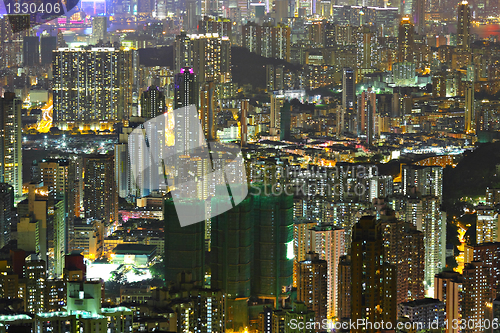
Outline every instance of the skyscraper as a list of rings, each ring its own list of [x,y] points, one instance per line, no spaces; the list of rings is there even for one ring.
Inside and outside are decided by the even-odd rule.
[[[366,142],[370,145],[372,144],[374,139],[378,136],[378,127],[376,103],[376,93],[370,88],[368,88],[368,91],[363,91],[361,95],[358,98],[358,106],[357,123],[358,129],[357,131],[358,137],[362,136],[366,136]]]
[[[211,81],[204,83],[200,91],[200,95],[199,106],[201,123],[204,134],[207,140],[216,140],[216,109],[216,95],[215,86],[214,82]]]
[[[450,322],[456,322],[460,320],[461,312],[463,281],[463,276],[457,272],[443,272],[436,275],[434,285],[434,298],[439,300],[445,302],[446,319]],[[448,326],[446,329],[446,333],[456,333],[459,331],[459,327],[455,326]]]
[[[389,214],[381,216],[380,223],[383,230],[384,244],[384,256],[387,262],[396,266],[397,270],[397,304],[405,302],[419,299],[424,297],[424,261],[425,257],[424,238],[424,234],[416,229],[416,227],[410,223],[396,219],[394,213],[390,212]]]
[[[344,233],[344,229],[334,227],[333,225],[324,223],[314,227],[309,230],[309,251],[317,253],[319,255],[319,259],[327,261],[327,317],[330,318],[337,317],[338,290],[337,286],[338,276],[338,268],[341,256],[345,255]]]
[[[232,30],[233,24],[230,19],[220,17],[216,18],[207,16],[204,16],[203,19],[198,22],[198,34],[205,34],[209,33],[213,34],[217,34],[220,36],[228,37],[231,41],[232,35]]]
[[[423,0],[413,0],[413,4],[412,2],[413,8],[412,12],[413,18],[413,22],[416,28],[418,34],[423,35],[425,34],[425,1]]]
[[[192,67],[184,67],[179,70],[179,73],[175,75],[174,103],[174,110],[182,107],[186,107],[190,105],[198,105],[197,101],[196,76]]]
[[[40,64],[40,41],[38,36],[27,36],[23,38],[23,66],[34,66]]]
[[[107,16],[94,16],[92,20],[92,34],[94,38],[98,41],[100,41],[100,40],[104,41],[107,35]]]
[[[193,0],[187,0],[185,3],[186,10],[186,14],[184,20],[183,19],[184,28],[183,30],[190,32],[192,32],[196,30],[197,16],[196,14],[197,10],[197,2]]]
[[[474,245],[473,258],[474,261],[482,262],[485,268],[487,268],[488,278],[488,284],[491,288],[495,290],[496,294],[494,295],[495,297],[500,289],[500,271],[498,268],[500,265],[500,242],[495,242],[491,243],[479,244],[475,246]]]
[[[337,288],[338,292],[337,313],[337,317],[341,320],[348,318],[350,318],[351,314],[351,257],[349,255],[340,257],[338,269],[338,281]]]
[[[61,277],[64,265],[64,255],[69,251],[68,244],[70,227],[72,227],[74,215],[74,207],[70,207],[67,203],[74,202],[70,196],[75,195],[69,190],[74,187],[74,178],[69,177],[70,164],[70,160],[47,159],[49,160],[42,160],[39,164],[40,176],[40,180],[48,190],[48,209],[57,213],[50,217],[47,224],[47,233],[48,249],[54,249],[54,253],[49,258],[47,262],[49,268],[54,268],[55,276]]]
[[[280,59],[284,60],[288,62],[290,61],[290,47],[291,43],[290,40],[291,28],[281,23],[272,28],[272,57],[276,59]]]
[[[440,166],[428,166],[408,165],[404,165],[402,171],[402,191],[404,195],[411,195],[412,193],[416,193],[421,196],[425,196],[428,195],[437,197],[442,201],[443,175],[443,168]]]
[[[328,305],[327,296],[328,292],[327,265],[327,261],[319,259],[319,254],[310,251],[306,256],[305,260],[298,263],[297,286],[297,299],[305,303],[308,308],[316,313],[315,321],[322,323],[327,317],[327,311]]]
[[[117,189],[118,197],[124,198],[137,195],[135,185],[133,181],[132,166],[132,162],[130,158],[128,142],[128,135],[119,135],[119,143],[115,145],[114,150],[115,173],[115,177]]]
[[[57,49],[57,37],[48,35],[41,35],[40,40],[41,65],[47,65],[52,63],[52,52]]]
[[[470,8],[468,2],[465,0],[458,5],[457,14],[458,15],[457,20],[457,46],[464,50],[469,49],[470,45],[470,29],[471,17]]]
[[[294,255],[294,265],[293,282],[293,286],[296,287],[297,282],[297,278],[298,262],[305,260],[306,254],[309,250],[308,240],[309,238],[309,229],[313,228],[317,224],[312,221],[302,217],[298,218],[299,219],[294,219],[293,230],[293,237],[294,243],[293,247]]]
[[[236,330],[243,328],[248,325],[248,300],[252,297],[264,300],[273,301],[275,307],[279,308],[281,304],[288,296],[288,291],[292,284],[293,266],[292,258],[293,248],[292,216],[293,212],[293,197],[282,194],[278,196],[271,195],[269,187],[255,187],[254,190],[260,190],[260,195],[249,196],[240,204],[227,212],[212,218],[212,249],[211,254],[212,288],[222,289],[226,293],[228,300],[228,326]],[[212,200],[212,204],[218,204],[217,200]]]
[[[253,22],[249,22],[242,26],[242,46],[247,49],[251,52],[255,53],[260,54],[260,47],[261,43],[260,38],[260,26]]]
[[[18,247],[28,252],[35,253],[46,263],[48,250],[47,227],[49,218],[48,213],[48,196],[41,183],[30,183],[28,186],[28,198],[20,202],[17,207],[19,218],[17,225],[17,239]]]
[[[467,134],[475,134],[475,99],[474,94],[475,96],[474,82],[466,82],[465,95],[465,110],[464,114],[465,132]]]
[[[398,58],[399,62],[414,62],[414,28],[410,18],[407,16],[401,19],[399,27],[398,42],[399,53]]]
[[[248,135],[248,121],[247,117],[249,113],[250,101],[249,99],[243,99],[241,102],[241,118],[240,116],[241,130],[240,137],[241,147],[245,147],[247,145]]]
[[[338,134],[342,135],[342,133],[347,132],[354,133],[354,126],[355,104],[356,99],[355,84],[354,70],[351,68],[344,68],[342,74],[342,107],[340,116],[337,120]]]
[[[26,280],[26,311],[32,313],[42,312],[45,308],[45,297],[46,275],[46,263],[44,260],[40,260],[35,254],[32,254],[27,257],[24,272],[24,277]]]
[[[216,33],[212,33],[192,35],[187,35],[183,33],[176,37],[174,44],[174,69],[179,73],[183,67],[192,67],[197,76],[197,80],[200,85],[207,82],[212,81],[215,83],[224,83],[231,82],[231,52],[230,41],[228,37],[222,37]]]
[[[183,68],[188,67],[193,67],[192,61],[193,53],[191,37],[184,32],[181,32],[181,34],[177,35],[175,39],[173,48],[174,52],[174,73],[179,73]]]
[[[480,205],[476,207],[477,216],[476,219],[476,243],[479,244],[494,242],[500,242],[500,218],[498,213],[494,207]]]
[[[103,221],[105,224],[118,222],[118,199],[114,175],[114,155],[90,155],[85,157],[84,164],[85,175],[84,180],[84,196],[83,200],[85,213],[85,218],[90,218]]]
[[[483,322],[489,318],[488,308],[490,308],[493,300],[493,291],[488,282],[489,282],[488,270],[483,263],[475,261],[465,265],[463,272],[463,288],[462,311],[462,319],[468,322]],[[481,331],[474,325],[467,325],[462,332],[469,333]]]
[[[154,118],[159,115],[164,113],[166,110],[166,106],[165,97],[158,87],[154,86],[150,86],[147,90],[142,93],[141,98],[141,116],[149,119]]]
[[[270,112],[270,134],[273,135],[278,135],[281,125],[281,114],[282,108],[284,105],[284,97],[285,96],[273,93],[270,96],[271,101]]]
[[[446,267],[446,259],[444,255],[446,248],[446,214],[440,211],[440,206],[441,202],[438,197],[432,196],[424,196],[422,199],[422,228],[420,229],[424,235],[425,257],[425,267],[424,265],[426,289],[433,288],[434,284],[434,276],[439,273]]]
[[[12,224],[16,222],[16,218],[14,208],[14,194],[13,187],[9,185],[4,183],[0,183],[0,248],[4,247],[10,241],[11,229]]]
[[[250,297],[251,293],[251,288],[253,240],[251,232],[253,228],[254,222],[252,214],[252,197],[247,197],[244,201],[232,209],[218,216],[212,218],[212,240],[211,254],[213,261],[211,265],[212,276],[211,281],[213,287],[221,289],[227,294],[230,299],[238,297]]]
[[[5,93],[3,98],[0,99],[0,183],[6,183],[12,186],[14,190],[14,195],[18,197],[22,196],[22,151],[21,130],[22,126],[21,119],[21,109],[22,101],[13,93]]]
[[[288,13],[288,7],[289,5],[287,0],[276,0],[275,3],[275,18],[276,22],[281,22],[289,16]]]
[[[266,67],[266,89],[269,94],[275,90],[275,69],[274,65],[270,64],[267,64]]]
[[[190,273],[194,284],[198,286],[203,286],[205,278],[205,264],[204,260],[205,254],[205,224],[201,222],[183,227],[181,227],[176,210],[177,205],[183,206],[185,211],[192,211],[194,215],[198,215],[205,210],[205,205],[202,200],[194,199],[187,199],[181,202],[174,202],[171,197],[167,197],[164,203],[165,235],[165,278],[168,283],[175,283],[178,279],[180,273]]]
[[[53,99],[53,105],[54,123],[61,128],[66,129],[69,121],[91,125],[92,129],[102,129],[107,122],[107,128],[112,130],[115,122],[127,120],[130,116],[132,111],[132,94],[135,80],[134,59],[136,55],[136,50],[122,50],[112,47],[89,47],[80,49],[59,48],[54,54],[53,71],[54,80]]]
[[[378,224],[374,216],[363,216],[353,228],[352,234],[351,253],[351,320],[355,322],[364,318],[367,322],[374,323],[383,321],[386,322],[391,322],[395,328],[396,315],[397,311],[396,306],[396,290],[397,274],[395,265],[389,264],[384,256],[382,225]],[[357,329],[353,332],[376,332],[375,328],[364,327],[363,329]]]

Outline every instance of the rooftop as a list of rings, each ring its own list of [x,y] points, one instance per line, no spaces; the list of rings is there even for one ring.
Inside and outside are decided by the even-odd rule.
[[[156,246],[154,245],[132,244],[119,244],[113,249],[113,253],[118,254],[149,254],[153,252],[156,248]]]

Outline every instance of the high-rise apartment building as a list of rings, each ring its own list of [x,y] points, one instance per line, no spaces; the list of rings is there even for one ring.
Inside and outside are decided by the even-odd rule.
[[[119,134],[119,143],[115,145],[114,150],[115,176],[117,191],[119,197],[124,198],[137,195],[136,188],[133,180],[132,167],[132,162],[130,158],[128,142],[128,135],[124,134]]]
[[[384,256],[383,238],[382,225],[377,222],[374,216],[363,216],[353,228],[352,234],[351,253],[351,320],[355,322],[364,318],[367,322],[374,323],[383,321],[386,322],[391,322],[395,328],[397,309],[397,270],[396,266],[387,262]],[[353,332],[376,332],[376,327],[359,327]]]
[[[241,126],[240,135],[240,139],[241,147],[245,147],[247,145],[248,139],[248,117],[250,109],[250,100],[248,99],[244,99],[242,100],[241,101],[241,113],[240,122]]]
[[[461,317],[462,296],[463,284],[463,276],[457,272],[441,272],[435,276],[434,289],[434,298],[446,303],[445,304],[446,319],[449,323],[459,321]],[[449,325],[446,329],[446,333],[456,333],[460,330],[458,326]]]
[[[412,23],[410,18],[407,16],[401,19],[399,27],[398,42],[399,55],[398,56],[398,62],[414,62],[414,27]]]
[[[353,68],[344,68],[342,71],[342,104],[341,113],[339,118],[337,122],[338,132],[340,135],[345,132],[349,132],[354,133],[355,129],[354,128],[355,104],[356,100],[355,81],[355,74]]]
[[[83,201],[85,214],[85,218],[89,218],[103,221],[106,225],[109,223],[114,223],[118,221],[118,198],[116,188],[114,173],[114,155],[90,155],[85,157],[84,162],[84,194]]]
[[[484,266],[488,271],[488,285],[491,287],[495,294],[492,296],[495,297],[500,293],[500,242],[492,242],[490,243],[486,243],[475,245],[473,248],[473,261],[482,262]]]
[[[477,206],[476,227],[476,243],[479,244],[492,242],[496,242],[500,241],[500,216],[494,207],[486,206]]]
[[[174,110],[183,107],[187,107],[191,105],[197,105],[198,97],[196,80],[196,76],[192,67],[183,67],[175,76],[174,103]]]
[[[243,47],[247,48],[249,51],[259,54],[264,57],[271,58],[281,59],[286,61],[290,61],[291,42],[291,28],[284,24],[278,23],[275,27],[271,24],[267,23],[261,26],[254,23],[248,23],[242,27],[242,41]]]
[[[230,41],[232,38],[232,34],[233,22],[229,19],[220,17],[216,18],[212,17],[204,16],[203,19],[198,22],[198,33],[201,34],[208,34],[206,33],[217,34],[223,37],[228,37]]]
[[[327,261],[327,317],[330,318],[337,317],[338,289],[337,285],[338,277],[338,268],[341,256],[345,255],[344,230],[345,229],[337,228],[330,224],[319,224],[318,226],[314,226],[308,231],[309,235],[308,239],[309,251],[317,253],[319,255],[319,259]]]
[[[281,23],[272,28],[272,57],[276,59],[280,59],[284,60],[288,62],[290,61],[290,40],[291,28]]]
[[[23,66],[34,66],[40,64],[40,40],[38,36],[27,36],[23,38]]]
[[[54,52],[53,71],[54,82],[53,95],[53,105],[54,123],[62,129],[66,129],[75,124],[85,124],[96,130],[108,129],[113,130],[113,124],[129,119],[132,111],[133,93],[136,76],[135,71],[136,58],[137,54],[135,50],[124,50],[113,47],[95,47],[90,47],[77,49],[61,48]]]
[[[475,99],[474,82],[466,82],[465,93],[465,101],[464,120],[465,134],[475,134],[475,126],[476,121],[475,116]]]
[[[212,218],[211,260],[212,288],[217,288],[226,293],[228,301],[228,325],[236,330],[248,326],[248,300],[253,297],[262,300],[273,301],[275,308],[279,308],[284,300],[288,297],[288,291],[292,284],[293,268],[292,256],[293,250],[293,233],[292,229],[293,217],[293,197],[284,195],[276,196],[270,195],[270,189],[261,188],[261,194],[256,196],[249,196],[237,206],[222,214]],[[218,200],[212,200],[212,205],[220,204]]]
[[[438,197],[432,196],[424,196],[422,199],[422,227],[417,229],[423,232],[424,236],[425,258],[425,264],[424,268],[426,289],[433,288],[434,276],[439,273],[446,267],[445,248],[446,250],[446,213],[440,211],[440,206],[441,202]]]
[[[107,35],[107,20],[108,20],[107,16],[94,16],[92,19],[92,34],[94,38],[98,41],[102,40],[103,41],[104,41]]]
[[[396,219],[394,215],[389,214],[381,216],[380,222],[383,231],[384,245],[384,257],[387,262],[396,266],[397,270],[397,304],[401,303],[416,300],[424,297],[424,261],[425,257],[424,240],[424,236],[422,232],[418,231],[414,225],[410,223]]]
[[[337,313],[337,317],[341,320],[345,319],[350,318],[351,314],[351,257],[348,255],[340,257],[338,269],[338,282],[337,288],[338,292]]]
[[[413,23],[416,28],[416,32],[421,35],[425,35],[425,1],[423,0],[413,0],[413,8],[412,12],[413,16]]]
[[[174,60],[174,73],[179,73],[183,68],[188,67],[192,67],[193,65],[192,61],[193,55],[193,51],[191,37],[184,32],[181,32],[181,34],[177,35],[175,39],[173,48],[175,53],[173,54]]]
[[[166,104],[165,97],[162,91],[158,87],[154,86],[149,86],[147,90],[142,93],[141,98],[141,116],[148,119],[154,118],[159,115],[164,113],[166,110]]]
[[[260,48],[261,44],[260,37],[260,26],[253,22],[249,22],[242,26],[242,46],[247,49],[251,52],[255,53],[260,54]]]
[[[251,214],[252,202],[251,198],[247,197],[242,203],[230,210],[216,217],[212,218],[212,253],[215,257],[212,264],[212,286],[222,289],[230,299],[238,297],[249,297],[251,294],[252,280],[251,282],[252,252],[252,237],[251,232],[254,221]]]
[[[199,110],[201,123],[204,134],[206,139],[212,141],[216,139],[216,86],[214,82],[210,81],[203,84],[200,90],[199,103]]]
[[[213,81],[216,83],[225,83],[231,81],[231,44],[228,37],[222,37],[217,34],[206,34],[204,35],[191,35],[193,50],[193,61],[192,66],[198,78],[198,83]]]
[[[178,279],[180,273],[187,273],[191,274],[192,282],[198,286],[203,286],[205,278],[205,224],[202,222],[182,227],[179,221],[176,210],[179,205],[186,212],[191,211],[195,217],[203,213],[206,204],[201,200],[195,199],[186,199],[181,202],[174,202],[172,198],[167,198],[164,203],[165,235],[165,258],[164,262],[166,271],[165,276],[167,283],[175,283]]]
[[[296,288],[297,278],[298,262],[305,260],[306,254],[309,250],[309,246],[308,242],[309,236],[309,230],[315,226],[316,226],[316,222],[310,220],[302,217],[294,219],[293,230],[293,241],[294,261],[293,284]]]
[[[402,169],[402,194],[407,195],[434,196],[441,200],[442,200],[443,177],[443,168],[440,166],[428,166],[408,165],[404,165]]]
[[[374,139],[380,135],[379,131],[378,120],[376,105],[376,93],[369,88],[368,91],[363,91],[358,98],[358,105],[357,124],[358,128],[357,132],[358,136],[366,136],[366,142],[370,145],[372,144]]]
[[[16,97],[14,93],[5,93],[3,98],[0,98],[0,183],[6,183],[12,186],[14,190],[14,195],[19,198],[22,194],[22,150],[21,131],[22,127],[21,118],[21,109],[22,101]]]
[[[488,206],[494,206],[500,203],[500,189],[498,188],[489,188],[489,186],[486,190],[486,199],[485,204]]]
[[[445,320],[446,320],[445,305],[442,301],[432,298],[421,298],[421,299],[405,302],[398,304],[398,320],[406,321],[415,325],[420,325],[418,330],[429,330],[436,327],[443,329],[447,326]]]
[[[40,260],[35,254],[31,254],[26,258],[24,272],[24,277],[26,284],[26,293],[25,310],[30,313],[36,313],[44,311],[45,307],[45,297],[46,275],[46,263],[44,260]]]
[[[176,281],[168,288],[158,288],[154,290],[151,299],[146,303],[156,307],[170,307],[175,314],[178,320],[175,324],[179,330],[185,331],[205,333],[225,331],[226,319],[226,295],[219,289],[207,288],[197,285],[193,282],[191,274],[187,273],[181,273]]]
[[[28,198],[20,202],[17,207],[18,210],[19,220],[17,224],[17,234],[18,248],[29,252],[38,254],[46,263],[48,249],[47,248],[48,197],[48,193],[44,191],[41,183],[30,183],[28,186]]]
[[[43,33],[40,37],[40,61],[41,65],[47,65],[51,64],[53,59],[52,54],[53,51],[57,49],[57,37],[48,35],[43,35]]]
[[[472,322],[476,323],[481,322],[485,322],[485,319],[489,319],[493,297],[493,292],[488,282],[489,278],[488,274],[489,272],[488,268],[481,262],[474,261],[465,265],[463,272],[463,288],[462,311],[462,319],[466,322]],[[461,331],[465,333],[482,332],[483,328],[476,325],[468,325]]]
[[[281,124],[281,112],[284,105],[285,101],[284,95],[281,95],[273,93],[270,96],[271,100],[270,115],[270,134],[272,135],[276,135],[280,132]]]
[[[62,276],[64,265],[64,256],[68,251],[69,237],[71,233],[73,224],[75,195],[74,191],[70,191],[75,188],[74,177],[70,177],[70,160],[48,159],[50,160],[43,160],[38,164],[40,175],[40,180],[44,185],[48,192],[48,197],[47,204],[50,211],[59,212],[51,217],[47,226],[47,234],[48,248],[53,250],[53,256],[50,256],[47,263],[49,268],[54,268],[54,273],[56,277]]]
[[[0,183],[0,248],[2,248],[9,243],[11,234],[11,229],[13,224],[16,223],[16,217],[14,209],[14,191],[12,186],[8,184],[4,183]]]
[[[315,312],[316,316],[314,321],[322,323],[327,317],[328,302],[327,298],[328,290],[328,281],[327,274],[328,266],[326,261],[319,259],[319,254],[310,251],[306,256],[305,260],[298,263],[297,286],[297,299],[302,302],[304,302],[309,309]]]
[[[74,225],[74,233],[75,231],[72,250],[82,254],[87,260],[95,260],[101,257],[103,250],[103,243],[105,235],[104,223],[100,220],[95,220],[88,219],[84,220],[77,220]]]
[[[231,82],[231,44],[228,37],[221,36],[216,33],[209,33],[205,34],[187,35],[184,34],[178,35],[174,43],[174,66],[177,73],[183,68],[190,67],[195,71],[199,85],[211,81],[215,83],[224,83]]]
[[[179,73],[175,75],[174,105],[175,137],[175,148],[180,155],[188,155],[200,146],[200,117],[202,124],[205,119],[204,111],[209,111],[204,106],[207,101],[202,94],[201,99],[201,118],[199,115],[197,108],[198,94],[196,78],[193,69],[189,67],[181,68]],[[212,113],[212,118],[214,121],[213,109],[211,109]],[[212,102],[214,99],[212,94]]]
[[[471,15],[469,3],[465,0],[458,5],[457,14],[457,46],[462,49],[465,50],[469,49],[470,45],[470,35]]]

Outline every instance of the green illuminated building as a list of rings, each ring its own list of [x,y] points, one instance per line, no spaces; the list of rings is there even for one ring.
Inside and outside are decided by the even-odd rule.
[[[165,266],[165,278],[167,283],[176,283],[179,273],[192,273],[192,279],[195,284],[202,285],[204,280],[204,275],[205,223],[203,222],[181,227],[177,214],[175,205],[186,206],[190,208],[183,208],[184,211],[190,211],[198,217],[205,208],[205,202],[197,199],[186,199],[181,202],[174,203],[172,197],[165,200],[164,214],[165,224],[165,256],[164,260]]]
[[[293,262],[290,257],[293,235],[293,197],[282,194],[271,193],[271,188],[258,187],[250,190],[250,195],[242,202],[231,210],[212,218],[212,244],[210,256],[211,266],[211,287],[222,290],[227,295],[227,327],[236,330],[249,326],[249,299],[258,303],[273,303],[274,307],[279,308],[282,301],[288,297],[288,291],[292,284],[293,272]],[[217,199],[211,203],[217,205]]]

